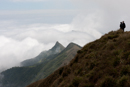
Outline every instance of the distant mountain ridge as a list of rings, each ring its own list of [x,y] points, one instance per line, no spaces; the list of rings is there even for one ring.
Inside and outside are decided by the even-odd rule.
[[[23,63],[23,67],[14,67],[5,71],[4,71],[0,74],[4,76],[4,77],[0,82],[1,82],[0,84],[2,84],[2,87],[24,87],[30,84],[31,83],[41,79],[45,78],[56,70],[62,66],[63,66],[69,63],[71,59],[73,59],[77,52],[77,51],[81,49],[81,47],[76,44],[72,43],[69,44],[66,48],[62,46],[59,42],[56,42],[55,46],[53,47],[49,50],[45,52],[41,52],[38,56],[32,59],[26,60],[23,62],[21,63]],[[47,53],[47,54],[44,53],[48,52]]]
[[[42,62],[43,58],[46,58],[51,55],[54,54],[60,53],[61,51],[65,49],[66,48],[57,41],[56,43],[50,50],[46,51],[42,51],[37,57],[26,60],[22,62],[21,63],[22,66],[29,66]]]

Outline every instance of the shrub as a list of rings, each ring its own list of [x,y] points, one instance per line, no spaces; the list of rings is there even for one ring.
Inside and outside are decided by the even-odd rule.
[[[113,65],[115,67],[120,64],[120,58],[116,57],[114,60]]]
[[[91,49],[95,48],[96,44],[95,46],[95,43],[91,43],[90,47],[88,48]]]
[[[81,67],[78,71],[78,74],[82,72],[82,68]]]
[[[118,40],[114,39],[113,38],[113,42],[116,42]]]
[[[114,50],[113,53],[115,56],[119,55],[124,51],[122,50]]]
[[[88,82],[92,82],[96,83],[102,76],[103,72],[101,71],[97,71],[96,68],[90,71],[90,72],[85,75],[85,77],[90,81]]]
[[[64,67],[62,67],[61,69],[60,67],[59,74],[61,75],[64,69]]]
[[[108,50],[112,50],[115,49],[115,45],[111,44],[108,44],[107,48]]]
[[[110,35],[109,34],[108,39],[113,39],[118,37],[118,35],[116,34],[114,35]]]
[[[75,77],[72,82],[72,84],[74,87],[78,87],[78,86],[82,79],[81,77]]]
[[[70,83],[69,87],[73,87],[72,83],[71,85]]]
[[[89,58],[97,58],[97,53],[95,52],[93,52],[89,54],[86,56]]]
[[[123,59],[127,59],[129,57],[130,53],[130,51],[128,51],[124,53],[123,58]]]
[[[130,41],[128,41],[128,45],[130,45]]]
[[[127,60],[127,64],[130,64],[130,54]]]
[[[94,84],[88,83],[83,87],[94,87]]]
[[[125,65],[124,67],[123,65],[121,72],[120,71],[121,76],[126,75],[130,73],[130,66],[129,65]]]
[[[95,63],[91,62],[93,63],[90,63],[89,69],[91,70],[95,67]]]
[[[77,53],[79,53],[79,54],[84,52],[82,50],[78,50]]]
[[[77,68],[74,72],[75,75],[78,75],[82,73],[82,68],[78,69]]]
[[[123,87],[124,87],[126,83],[128,80],[128,76],[123,75],[118,81],[118,86]]]
[[[74,59],[74,63],[77,63],[78,61],[78,56]]]
[[[116,81],[110,76],[106,76],[108,77],[105,77],[104,81],[101,83],[101,87],[116,87]]]
[[[112,68],[114,67],[111,67],[107,68],[107,69],[106,73],[107,71],[110,76],[114,77],[114,78],[119,76],[119,74],[117,70],[118,69]]]
[[[64,68],[64,72],[63,70],[62,75],[64,77],[68,76],[71,72],[72,71],[68,68]]]

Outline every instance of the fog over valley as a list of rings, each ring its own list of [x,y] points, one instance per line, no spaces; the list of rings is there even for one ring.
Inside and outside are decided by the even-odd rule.
[[[125,31],[129,31],[130,26],[129,25],[130,22],[129,17],[130,14],[129,9],[130,1],[126,0],[125,1],[119,0],[110,0],[108,1],[100,0],[60,0],[10,0],[1,0],[0,3],[0,72],[6,69],[10,68],[14,66],[20,66],[20,62],[34,57],[36,56],[43,51],[47,50],[54,46],[57,40],[58,41],[65,46],[66,46],[71,42],[77,43],[81,46],[83,46],[88,43],[94,40],[99,38],[104,34],[110,31],[119,29],[119,25],[121,21],[125,21],[126,25],[126,27]],[[0,80],[2,76],[0,74]]]

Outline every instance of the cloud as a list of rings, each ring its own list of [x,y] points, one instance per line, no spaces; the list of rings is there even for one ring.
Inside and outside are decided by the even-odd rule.
[[[99,35],[94,33],[97,33],[97,31],[89,30],[87,31],[89,32],[78,31],[80,30],[73,29],[71,24],[34,24],[17,26],[9,22],[4,22],[10,24],[5,30],[2,26],[2,28],[0,28],[1,33],[0,34],[0,42],[1,40],[0,47],[0,61],[1,61],[0,65],[0,69],[1,71],[11,67],[19,65],[20,62],[26,59],[32,58],[36,56],[42,51],[50,49],[55,43],[57,41],[58,41],[65,46],[66,46],[71,42],[77,43],[78,44],[82,46],[83,46],[87,43],[97,38],[98,37],[100,37],[100,32]],[[93,32],[93,34],[90,33]],[[98,36],[95,36],[96,35]]]
[[[43,2],[48,0],[11,0],[9,1],[18,2]]]
[[[120,0],[108,0],[110,1],[106,0],[69,0],[71,1],[82,11],[79,16],[76,17],[76,19],[74,19],[73,24],[76,24],[73,26],[78,26],[78,28],[80,27],[81,29],[81,27],[85,29],[86,27],[86,30],[92,28],[90,29],[95,29],[100,32],[102,32],[102,34],[106,33],[110,31],[119,29],[119,25],[121,21],[125,21],[126,23],[127,28],[124,30],[128,31],[130,27],[129,25],[130,21],[129,19],[130,11],[129,13],[130,8],[129,7],[130,1],[128,0],[124,1]],[[74,22],[79,22],[77,23]]]
[[[0,61],[3,63],[0,63],[0,69],[5,68],[3,69],[8,68],[12,66],[18,65],[19,62],[25,59],[31,58],[34,57],[40,53],[41,51],[49,49],[54,45],[56,41],[58,41],[65,46],[69,44],[70,42],[74,42],[82,46],[89,42],[99,38],[104,34],[109,32],[110,31],[119,29],[120,20],[121,21],[125,20],[126,24],[126,30],[128,31],[130,27],[129,25],[130,21],[129,19],[130,11],[129,13],[130,8],[129,7],[130,1],[126,0],[127,1],[117,0],[108,0],[110,1],[102,0],[69,0],[74,3],[77,8],[76,10],[53,10],[55,9],[47,10],[41,10],[19,11],[1,11],[0,14],[0,20],[1,18],[0,25],[0,42],[1,40],[0,47]],[[11,61],[8,63],[8,67],[7,64],[8,61]]]
[[[63,44],[66,45],[68,44],[68,41],[70,42],[73,41],[73,38],[77,38],[80,37],[76,35],[78,34],[82,34],[79,36],[81,36],[80,38],[85,35],[85,37],[88,33],[89,35],[91,31],[94,31],[92,30],[88,30],[88,32],[80,31],[77,29],[76,31],[76,28],[74,29],[71,24],[30,24],[30,25],[14,26],[10,27],[12,28],[10,32],[8,32],[9,30],[8,28],[6,33],[6,31],[3,31],[2,34],[7,37],[10,37],[16,40],[20,40],[21,41],[27,38],[28,37],[34,38],[34,39],[38,40],[38,42],[47,44],[51,42],[54,43],[54,42],[62,40],[62,41],[64,40],[68,40],[67,42],[67,44]],[[91,35],[87,37],[91,37],[96,38],[92,35]]]
[[[0,67],[0,71],[4,70],[13,66],[19,65],[20,62],[28,58],[31,58],[38,55],[43,49],[44,45],[40,43],[38,43],[38,41],[29,37],[26,38],[21,41],[16,40],[12,38],[3,36],[0,36],[0,42],[1,40],[0,47],[0,62],[1,60]]]
[[[95,30],[99,31],[97,30],[102,28],[103,16],[104,16],[102,12],[100,11],[96,11],[94,12],[89,12],[89,14],[87,13],[80,14],[76,17],[74,18],[71,24],[72,24],[74,30],[75,29],[81,31],[87,32],[93,35],[95,35],[91,32],[97,31]]]
[[[71,22],[73,18],[77,15],[78,11],[79,10],[70,10],[72,9],[68,10],[63,10],[52,9],[48,10],[26,10],[28,11],[23,10],[25,11],[19,10],[20,11],[16,10],[10,10],[12,11],[7,10],[3,11],[2,9],[0,12],[0,17],[1,21],[10,21],[10,24],[12,20],[14,22],[21,25],[21,24],[25,24],[23,25],[27,24],[42,23],[49,24],[47,23],[51,24],[49,23],[55,24],[53,23],[57,24],[62,23],[62,24],[69,23]]]

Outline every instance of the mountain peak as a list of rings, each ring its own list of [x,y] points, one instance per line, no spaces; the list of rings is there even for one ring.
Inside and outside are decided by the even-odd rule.
[[[56,43],[56,44],[60,44],[57,40]]]
[[[63,45],[61,44],[57,41],[55,45],[58,46]]]
[[[74,46],[77,46],[81,48],[82,47],[72,42],[65,48],[70,48]]]
[[[49,50],[52,51],[54,52],[54,54],[61,52],[64,48],[65,50],[65,47],[57,41],[56,44],[52,47],[53,48]]]

